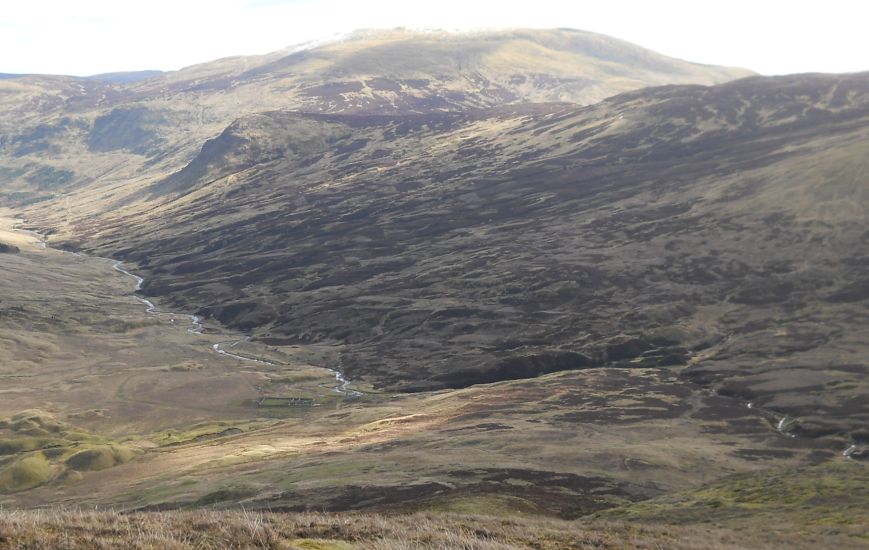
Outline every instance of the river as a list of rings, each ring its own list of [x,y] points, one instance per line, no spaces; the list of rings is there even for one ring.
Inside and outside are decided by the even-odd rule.
[[[135,284],[131,297],[144,306],[146,314],[172,317],[173,321],[175,317],[187,317],[190,321],[190,325],[186,331],[192,334],[202,334],[205,329],[201,318],[195,314],[159,311],[153,302],[137,294],[142,289],[145,282],[144,278],[131,272],[124,267],[122,261],[96,256],[87,255],[77,252],[72,252],[56,249],[73,255],[111,262],[114,270],[133,279]],[[227,351],[250,339],[249,335],[241,338],[212,344],[211,349],[216,354],[242,361],[266,365],[275,365],[275,363],[253,357]],[[331,388],[333,392],[344,395],[348,399],[356,399],[362,396],[361,392],[349,388],[351,381],[345,378],[340,371],[323,367],[334,375],[337,384]],[[18,219],[11,229],[32,237],[36,240],[38,248],[47,249],[48,245],[44,235],[32,230],[18,228],[19,225],[26,223],[26,220]]]

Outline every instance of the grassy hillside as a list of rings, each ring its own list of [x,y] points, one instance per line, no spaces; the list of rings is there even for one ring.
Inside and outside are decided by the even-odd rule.
[[[801,538],[807,546],[827,547],[826,537],[841,539],[839,545],[851,548],[869,547],[869,472],[865,465],[848,460],[806,468],[766,471],[729,477],[697,489],[671,494],[621,508],[606,511],[599,516],[611,520],[647,523],[664,523],[680,525],[724,525],[741,530],[756,531],[763,527],[770,539],[790,537]]]
[[[682,371],[694,381],[780,417],[789,416],[788,429],[844,447],[865,437],[864,330],[854,319],[865,314],[864,287],[866,192],[864,147],[869,109],[866,76],[808,76],[748,79],[715,87],[664,87],[618,96],[590,108],[550,105],[451,114],[371,117],[274,112],[241,118],[203,147],[185,168],[130,197],[126,209],[70,225],[71,244],[88,243],[138,262],[149,276],[144,292],[253,334],[262,342],[273,346],[338,345],[339,354],[318,361],[391,390],[457,388],[572,369],[665,367]],[[51,226],[64,223],[47,208],[41,211]]]
[[[746,71],[689,64],[601,35],[569,30],[450,34],[362,31],[339,41],[261,56],[229,58],[131,82],[40,76],[0,79],[0,205],[0,269],[0,505],[18,510],[60,506],[137,511],[131,514],[0,512],[0,547],[112,544],[145,547],[390,548],[421,547],[843,547],[864,544],[868,403],[867,329],[869,74],[738,78]],[[346,512],[342,515],[291,515],[313,510]]]
[[[786,437],[774,430],[774,418],[732,399],[709,394],[667,369],[587,369],[448,391],[396,395],[355,380],[359,398],[336,392],[335,375],[313,364],[341,353],[339,345],[273,346],[247,340],[207,320],[205,334],[192,333],[189,318],[178,314],[146,314],[145,306],[131,297],[135,281],[113,269],[110,262],[36,246],[33,235],[0,230],[0,237],[21,250],[0,260],[7,276],[0,281],[0,372],[3,383],[0,405],[0,503],[5,507],[39,507],[50,503],[127,509],[200,507],[302,510],[435,510],[474,513],[519,513],[570,518],[681,489],[727,474],[836,458],[840,451]],[[263,396],[310,398],[311,407],[260,406]],[[213,353],[212,345],[238,341],[231,351],[268,362],[252,362]]]
[[[584,31],[517,31],[464,34],[440,34],[393,31],[363,31],[345,39],[300,50],[292,49],[261,56],[227,58],[165,74],[136,73],[87,78],[32,75],[0,81],[0,200],[10,205],[26,205],[55,197],[67,190],[89,187],[114,203],[143,183],[178,170],[195,155],[200,146],[242,116],[278,109],[295,109],[309,112],[383,114],[458,111],[532,101],[573,101],[586,104],[620,92],[657,84],[678,83],[711,84],[749,75],[747,70],[705,66],[672,59],[615,39]],[[43,170],[57,170],[67,174],[64,182],[40,177]],[[69,204],[75,211],[93,201]],[[117,187],[122,180],[130,184],[126,189]]]

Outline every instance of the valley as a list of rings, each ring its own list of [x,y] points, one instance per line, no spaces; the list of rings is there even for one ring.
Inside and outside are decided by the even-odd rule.
[[[332,375],[299,359],[322,356],[318,346],[249,346],[244,355],[260,360],[242,360],[213,353],[211,346],[231,335],[207,325],[203,333],[192,332],[185,316],[151,315],[129,294],[136,282],[112,269],[112,263],[40,247],[34,237],[18,233],[2,237],[20,246],[19,269],[35,287],[5,294],[4,306],[13,311],[41,288],[51,287],[53,299],[40,299],[46,319],[27,356],[40,358],[23,369],[19,363],[4,386],[4,445],[20,450],[7,458],[7,473],[34,456],[48,456],[50,470],[27,491],[9,482],[5,504],[33,506],[45,501],[142,509],[208,505],[294,510],[408,509],[478,510],[490,506],[568,518],[678,490],[731,473],[834,460],[837,454],[822,444],[808,445],[776,431],[777,417],[749,408],[738,399],[718,396],[659,368],[599,369],[566,372],[451,391],[389,394],[362,385],[361,399],[333,392]],[[261,392],[274,393],[277,388],[291,388],[291,394],[315,399],[315,408],[257,408],[255,399]],[[108,464],[100,460],[79,465],[74,456],[107,449],[123,456]],[[439,450],[424,461],[417,454],[423,449]],[[82,357],[81,367],[70,368],[69,357]],[[6,329],[3,339],[23,338]]]
[[[32,75],[0,79],[0,506],[20,515],[0,517],[0,540],[23,525],[55,533],[56,521],[79,525],[81,538],[107,521],[177,531],[180,516],[214,527],[227,517],[226,541],[248,531],[275,538],[238,547],[373,548],[417,517],[432,542],[464,522],[489,526],[486,537],[459,528],[471,548],[628,546],[633,543],[689,548],[703,530],[723,548],[867,546],[866,460],[869,455],[869,285],[869,74],[758,76],[744,69],[691,64],[596,34],[568,30],[425,34],[397,29],[358,32],[340,40],[258,56],[228,58],[171,72],[102,80]],[[42,518],[31,511],[45,509],[123,511]],[[516,532],[539,533],[539,546]],[[303,546],[302,531],[321,541]]]

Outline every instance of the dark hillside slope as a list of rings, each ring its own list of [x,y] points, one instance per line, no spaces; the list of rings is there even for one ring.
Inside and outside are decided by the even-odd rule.
[[[561,370],[604,366],[679,368],[695,381],[797,420],[789,429],[820,437],[867,438],[867,298],[869,175],[869,75],[751,78],[717,86],[662,87],[628,93],[587,108],[550,104],[451,114],[376,117],[275,112],[242,118],[205,146],[186,168],[143,191],[165,203],[154,215],[119,217],[91,236],[87,224],[77,227],[80,235],[141,264],[150,276],[146,291],[277,344],[329,342],[342,345],[341,369],[384,386],[407,390],[463,386]]]

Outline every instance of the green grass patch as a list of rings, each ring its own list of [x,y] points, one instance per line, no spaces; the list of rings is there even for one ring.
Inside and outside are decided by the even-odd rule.
[[[270,425],[266,422],[231,422],[220,421],[202,423],[180,429],[172,429],[152,434],[149,439],[158,445],[163,446],[177,445],[202,441],[239,434]]]
[[[55,478],[61,483],[73,483],[81,479],[81,472],[98,471],[128,462],[138,455],[139,451],[80,430],[68,424],[59,421],[49,414],[42,411],[35,410],[20,413],[10,418],[0,421],[0,492],[17,492],[39,486]]]
[[[767,471],[728,477],[698,489],[680,492],[606,511],[597,515],[603,518],[674,523],[702,523],[734,521],[761,521],[765,518],[772,522],[777,517],[785,515],[796,518],[805,526],[818,525],[856,526],[869,524],[869,468],[864,464],[838,459],[817,466]]]
[[[0,455],[13,455],[25,452],[33,451],[41,448],[49,442],[45,439],[33,437],[14,437],[0,439]]]
[[[333,483],[337,479],[348,479],[363,480],[364,476],[375,469],[373,465],[361,462],[349,461],[337,461],[307,466],[297,466],[280,480],[283,486],[290,487],[296,483],[304,481],[310,483],[322,482]]]
[[[128,462],[134,458],[137,453],[130,448],[118,445],[99,445],[91,448],[76,452],[67,458],[65,462],[66,466],[71,469],[82,472],[104,470]]]
[[[84,443],[89,444],[98,444],[107,443],[106,439],[79,430],[67,424],[58,421],[46,413],[39,411],[28,411],[18,414],[9,419],[0,421],[0,456],[16,455],[43,449],[49,458],[54,458],[62,454],[58,449],[76,447]]]
[[[33,453],[18,460],[7,466],[0,471],[0,492],[17,492],[40,486],[51,479],[53,470],[47,458],[41,453]]]

